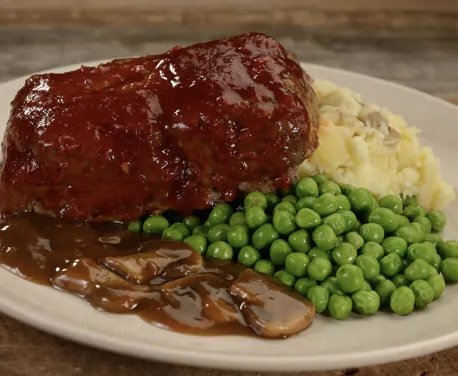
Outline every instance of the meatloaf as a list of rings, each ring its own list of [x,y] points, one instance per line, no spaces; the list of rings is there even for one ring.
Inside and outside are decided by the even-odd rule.
[[[296,62],[277,41],[263,34],[250,33],[184,47],[176,47],[162,54],[115,60],[95,67],[84,66],[77,70],[60,74],[40,74],[31,76],[13,99],[11,113],[2,145],[3,157],[0,167],[0,212],[4,216],[19,212],[34,210],[67,219],[96,221],[133,219],[147,213],[170,209],[183,213],[213,205],[217,201],[232,200],[244,190],[284,188],[291,180],[297,167],[317,146],[318,111],[310,79]]]

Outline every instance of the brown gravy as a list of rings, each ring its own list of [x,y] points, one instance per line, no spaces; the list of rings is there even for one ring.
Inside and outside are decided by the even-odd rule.
[[[44,216],[29,213],[8,218],[0,224],[0,266],[28,280],[70,292],[85,299],[96,308],[113,313],[133,313],[156,326],[190,334],[253,334],[274,338],[285,337],[303,330],[311,323],[314,315],[314,308],[306,299],[274,283],[272,279],[254,272],[234,263],[202,258],[183,243],[166,241],[126,231],[121,223],[92,224],[63,222]]]

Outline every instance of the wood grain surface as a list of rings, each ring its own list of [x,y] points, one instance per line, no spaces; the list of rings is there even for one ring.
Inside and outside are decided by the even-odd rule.
[[[212,27],[232,27],[247,26],[251,27],[298,28],[312,30],[322,29],[324,31],[352,34],[361,30],[376,30],[380,33],[387,33],[391,31],[408,30],[427,35],[456,31],[458,27],[458,2],[454,0],[310,0],[187,0],[100,0],[96,1],[86,0],[43,0],[39,1],[23,0],[0,0],[0,24],[30,24],[41,25],[58,24],[62,26],[75,25],[134,25],[161,26],[178,25]]]
[[[363,29],[353,28],[351,33],[321,26],[313,29],[271,25],[264,22],[260,28],[251,23],[205,28],[200,25],[176,23],[167,27],[141,25],[126,27],[118,25],[101,27],[75,24],[65,26],[27,25],[12,22],[0,24],[0,64],[0,82],[25,74],[55,66],[100,59],[158,52],[177,44],[186,44],[246,30],[262,30],[275,36],[302,60],[309,62],[342,68],[372,75],[408,85],[458,104],[458,32],[454,31],[458,23],[448,23],[446,15],[443,28],[439,27],[433,32],[418,33],[414,28],[405,27],[403,31],[384,33],[371,28]],[[38,331],[0,314],[0,375],[10,376],[23,375],[46,376],[75,375],[126,376],[134,375],[235,376],[249,373],[199,369],[145,361],[117,355],[78,345]],[[301,373],[310,376],[396,376],[401,375],[424,376],[445,376],[458,375],[458,348],[420,358],[386,365],[329,372]],[[9,8],[25,9],[18,6],[27,3],[22,0],[7,1]],[[31,4],[51,4],[59,8],[60,1],[45,1]],[[426,14],[426,1],[420,1],[424,9],[417,7],[415,11]],[[456,1],[443,2],[437,1],[438,12],[441,4],[457,5]],[[348,1],[348,10],[353,5],[357,12],[357,1]],[[6,17],[1,11],[2,0],[0,4],[0,20]],[[405,5],[409,1],[399,1],[398,6]],[[314,5],[324,8],[317,0]],[[92,2],[82,1],[86,6]],[[377,9],[376,1],[371,6]]]
[[[240,376],[245,375],[250,376],[261,375],[261,373],[253,373],[233,371],[223,371],[180,366],[142,360],[110,353],[83,346],[43,333],[0,315],[0,376],[65,376],[69,375],[74,376]],[[402,376],[458,376],[458,347],[451,350],[423,357],[408,361],[366,368],[355,368],[326,372],[296,373],[267,373],[266,376]]]

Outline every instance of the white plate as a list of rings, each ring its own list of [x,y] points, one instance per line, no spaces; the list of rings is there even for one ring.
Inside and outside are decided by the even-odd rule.
[[[330,369],[361,366],[398,360],[416,356],[458,345],[458,322],[455,317],[458,310],[458,286],[447,287],[444,296],[425,310],[406,317],[384,314],[378,314],[369,318],[355,318],[341,322],[319,316],[310,329],[292,338],[277,341],[237,336],[204,337],[185,335],[155,328],[135,316],[102,313],[92,308],[84,301],[71,295],[25,281],[0,268],[0,310],[14,318],[46,331],[84,344],[144,358],[204,367],[267,371],[289,371]],[[441,159],[445,176],[457,187],[458,183],[458,173],[456,165],[458,158],[458,108],[443,101],[414,90],[381,80],[340,70],[313,65],[304,64],[304,68],[315,78],[324,78],[349,87],[362,94],[366,100],[375,102],[405,116],[411,124],[415,124],[423,130],[422,140],[431,146]],[[0,85],[0,135],[4,130],[9,112],[9,103],[24,81],[24,77]],[[449,237],[458,238],[458,202],[448,209],[449,223],[447,231]],[[78,68],[74,65],[52,70],[61,72]]]

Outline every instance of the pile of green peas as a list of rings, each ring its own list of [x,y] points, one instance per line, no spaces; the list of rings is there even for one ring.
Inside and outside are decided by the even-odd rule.
[[[204,214],[181,218],[175,216],[155,215],[129,223],[129,230],[159,236],[165,239],[184,242],[201,254],[221,260],[234,260],[261,273],[271,275],[309,299],[315,306],[317,312],[326,314],[338,320],[346,319],[352,312],[362,315],[371,315],[380,310],[387,310],[399,315],[406,315],[417,309],[422,309],[442,294],[446,283],[458,282],[458,241],[445,241],[440,234],[445,226],[446,218],[442,212],[435,210],[427,211],[419,205],[414,197],[401,198],[395,195],[388,195],[378,199],[366,189],[339,184],[322,175],[301,178],[288,192],[263,193],[253,192],[247,194],[242,203],[220,203]]]

